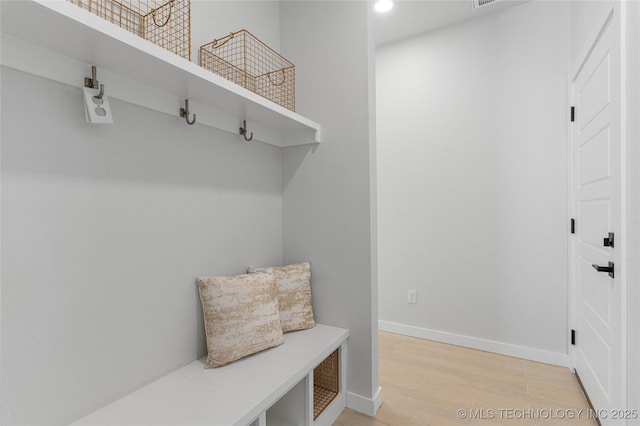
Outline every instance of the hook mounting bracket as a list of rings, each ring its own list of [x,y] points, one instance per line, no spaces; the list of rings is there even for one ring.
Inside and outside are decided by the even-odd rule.
[[[104,84],[100,84],[97,78],[97,67],[94,65],[92,65],[91,69],[92,77],[84,77],[84,87],[96,89],[100,89],[98,95],[94,96],[95,99],[102,99],[104,95]]]

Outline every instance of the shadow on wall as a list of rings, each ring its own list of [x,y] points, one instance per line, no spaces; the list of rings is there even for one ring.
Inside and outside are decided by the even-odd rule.
[[[308,156],[313,155],[319,148],[321,144],[315,144],[295,146],[286,148],[287,162],[287,167],[283,168],[282,183],[283,190],[285,190],[292,181],[300,167]]]
[[[255,178],[261,173],[269,173],[272,166],[279,161],[280,153],[278,148],[262,143],[245,143],[241,137],[200,125],[188,126],[178,115],[178,105],[175,116],[162,115],[147,109],[136,107],[115,99],[110,100],[115,121],[114,125],[94,125],[85,123],[81,90],[67,87],[56,93],[55,107],[49,102],[32,102],[32,97],[18,92],[18,88],[7,85],[2,95],[13,100],[12,109],[19,111],[28,111],[32,117],[48,117],[49,126],[43,138],[40,126],[27,126],[10,138],[4,138],[3,155],[8,159],[1,165],[10,173],[44,174],[94,180],[137,182],[158,185],[180,185],[255,192],[276,191],[269,180]],[[49,83],[37,80],[33,91],[51,92]],[[63,123],[74,123],[72,131]]]

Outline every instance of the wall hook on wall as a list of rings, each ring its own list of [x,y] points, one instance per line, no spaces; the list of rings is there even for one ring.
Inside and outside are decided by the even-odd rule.
[[[84,86],[88,88],[99,89],[98,95],[95,95],[94,98],[99,100],[103,98],[104,94],[104,84],[99,84],[99,81],[97,79],[97,67],[94,65],[91,67],[92,77],[85,77],[84,82]]]
[[[247,136],[249,132],[247,131],[246,120],[243,120],[243,127],[240,127],[239,130],[239,134],[242,135],[247,142],[252,140],[253,138],[253,133],[252,131],[250,137],[247,137]]]
[[[192,125],[195,124],[196,120],[196,114],[193,114],[193,115],[192,119],[189,119],[190,112],[189,109],[189,100],[185,98],[185,106],[184,108],[180,108],[180,117],[185,118],[186,121],[188,125]]]

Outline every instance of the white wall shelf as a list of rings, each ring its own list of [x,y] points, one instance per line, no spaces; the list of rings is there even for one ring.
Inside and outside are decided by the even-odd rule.
[[[73,86],[82,87],[84,76],[90,76],[90,65],[97,65],[99,81],[105,84],[105,92],[107,96],[173,115],[184,123],[178,113],[186,98],[190,99],[190,110],[197,115],[197,123],[237,134],[243,120],[247,121],[248,132],[254,132],[254,140],[282,147],[320,142],[321,126],[314,122],[206,70],[191,62],[129,32],[65,0],[1,1],[2,65]]]

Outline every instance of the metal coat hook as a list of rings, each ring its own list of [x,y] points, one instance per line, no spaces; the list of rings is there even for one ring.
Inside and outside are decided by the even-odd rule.
[[[184,108],[180,108],[180,117],[185,118],[186,121],[188,125],[192,125],[196,123],[196,114],[193,114],[193,117],[190,121],[189,117],[190,113],[189,108],[189,100],[185,98],[185,106]]]
[[[104,94],[104,84],[100,84],[99,94],[94,96],[94,99],[98,99],[98,100],[103,98]]]
[[[84,86],[88,88],[99,89],[99,94],[93,97],[96,99],[102,99],[104,95],[104,84],[99,84],[99,81],[97,79],[97,67],[94,65],[91,67],[92,77],[85,77]]]
[[[246,120],[243,120],[243,127],[240,127],[239,130],[239,134],[242,135],[247,142],[252,140],[253,138],[253,133],[252,131],[250,137],[247,137],[248,132],[246,127]]]

